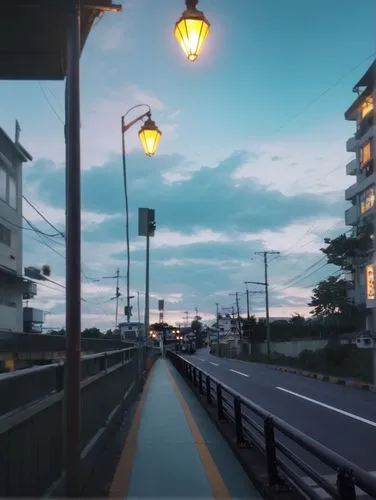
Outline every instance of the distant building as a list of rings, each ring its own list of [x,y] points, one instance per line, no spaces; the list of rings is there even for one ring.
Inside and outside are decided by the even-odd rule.
[[[134,322],[130,322],[128,325],[128,322],[122,322],[124,323],[119,323],[118,328],[119,328],[120,336],[123,340],[134,341],[134,342],[138,341],[139,337],[139,335],[143,335],[144,331],[144,324],[142,323]]]
[[[37,292],[36,284],[23,277],[22,240],[22,228],[23,224],[22,213],[22,164],[33,159],[20,144],[17,137],[15,143],[0,127],[0,331],[10,331],[23,332],[23,298],[33,298]]]
[[[345,192],[345,199],[351,203],[351,207],[345,211],[345,223],[353,228],[353,237],[358,237],[365,226],[369,223],[374,224],[376,185],[375,152],[375,138],[376,126],[374,118],[375,88],[375,80],[376,62],[374,61],[367,71],[352,89],[358,95],[345,113],[345,119],[356,123],[356,133],[346,141],[346,151],[354,153],[355,157],[346,165],[346,174],[354,177],[355,181]],[[356,305],[371,308],[376,308],[374,284],[373,252],[371,251],[368,256],[355,257],[352,262],[354,271],[349,275],[348,295]],[[373,331],[371,315],[368,315],[367,328]],[[367,281],[370,286],[367,294]]]

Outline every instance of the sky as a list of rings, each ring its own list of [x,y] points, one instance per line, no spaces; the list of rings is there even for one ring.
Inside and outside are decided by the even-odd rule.
[[[173,37],[174,24],[184,9],[183,0],[124,0],[122,13],[107,13],[92,29],[81,58],[82,256],[82,323],[84,327],[114,328],[115,324],[115,280],[110,278],[120,268],[120,292],[126,295],[125,219],[122,180],[120,119],[135,104],[148,104],[163,135],[155,157],[144,157],[138,138],[138,124],[126,133],[126,143],[130,212],[132,296],[139,292],[142,318],[145,286],[145,239],[138,236],[137,208],[155,208],[157,229],[151,244],[151,321],[157,320],[157,299],[165,299],[165,319],[172,324],[182,323],[185,310],[192,320],[196,307],[206,323],[214,317],[217,301],[222,309],[234,305],[234,292],[239,291],[241,313],[245,313],[245,281],[264,281],[263,257],[254,253],[272,249],[281,253],[270,257],[269,273],[271,317],[290,317],[293,313],[308,314],[312,285],[337,270],[326,264],[320,251],[325,237],[333,237],[346,230],[344,190],[355,181],[345,175],[345,166],[353,158],[344,145],[354,131],[354,124],[344,121],[344,113],[355,97],[351,89],[370,64],[375,52],[373,0],[318,0],[309,3],[298,0],[201,0],[198,5],[212,26],[201,56],[195,63],[188,62]],[[65,229],[64,82],[0,82],[1,126],[13,137],[15,118],[21,124],[21,142],[34,158],[24,166],[23,194],[62,233]],[[53,283],[40,284],[37,297],[29,304],[45,311],[45,327],[62,328],[65,321],[65,241],[61,236],[45,236],[30,229],[25,222],[23,266],[51,265]],[[57,234],[27,202],[23,213],[31,224],[48,235]],[[251,311],[259,317],[264,315],[264,295],[251,294]],[[137,321],[137,302],[133,303],[133,319]],[[250,285],[251,290],[260,290],[259,285]],[[124,304],[120,301],[120,321]]]

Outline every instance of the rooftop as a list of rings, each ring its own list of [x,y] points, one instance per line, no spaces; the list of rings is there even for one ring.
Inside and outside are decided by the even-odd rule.
[[[376,78],[376,59],[373,62],[361,78],[356,84],[353,88],[353,92],[357,92],[358,96],[348,109],[346,110],[345,115],[345,120],[356,120],[357,116],[357,111],[362,101],[371,94],[375,86]],[[361,93],[361,88],[363,90]]]
[[[0,25],[0,80],[61,80],[65,78],[67,68],[66,51],[69,15],[68,0],[10,0],[1,8]],[[111,0],[90,0],[90,6],[83,0],[79,0],[81,7],[81,52],[95,20],[106,10],[120,10],[119,6],[114,5]]]

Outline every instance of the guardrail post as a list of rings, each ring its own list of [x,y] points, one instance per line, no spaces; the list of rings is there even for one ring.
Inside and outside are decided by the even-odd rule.
[[[238,445],[242,445],[245,443],[242,424],[242,415],[240,398],[235,396],[234,401],[235,425],[236,433],[236,441]]]
[[[219,421],[223,421],[224,419],[223,405],[222,394],[222,389],[221,385],[217,383],[216,385],[217,403],[217,416]]]
[[[203,389],[202,378],[202,374],[200,370],[198,379],[199,389],[199,393],[202,394],[203,394]]]
[[[206,396],[207,402],[210,406],[212,403],[211,386],[210,381],[210,377],[208,376],[206,376]]]
[[[61,392],[64,388],[64,373],[65,373],[64,369],[65,365],[63,364],[59,364],[56,369],[56,390],[57,392]]]
[[[357,497],[353,478],[353,474],[351,470],[345,467],[341,467],[338,471],[337,478],[337,488],[340,500],[356,500]]]
[[[197,385],[197,368],[195,367],[193,367],[193,383],[194,387],[197,387],[198,383]]]
[[[281,483],[278,473],[277,467],[274,428],[273,420],[271,417],[267,417],[264,421],[264,432],[266,452],[267,464],[269,483],[270,487],[275,487]]]

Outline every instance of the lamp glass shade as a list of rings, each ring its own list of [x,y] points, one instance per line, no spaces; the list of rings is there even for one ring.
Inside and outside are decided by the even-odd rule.
[[[200,54],[204,43],[209,33],[210,25],[203,14],[197,10],[186,10],[175,26],[175,37],[189,61],[195,61]]]
[[[161,136],[162,135],[160,131],[153,121],[150,118],[142,127],[139,132],[139,137],[143,147],[145,154],[150,157],[154,155],[159,144]]]

